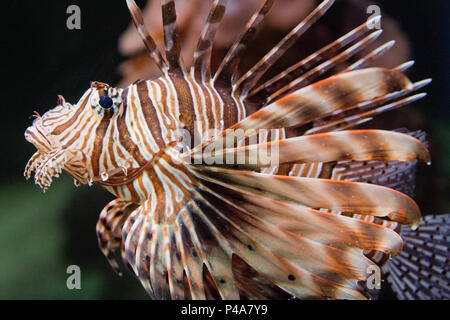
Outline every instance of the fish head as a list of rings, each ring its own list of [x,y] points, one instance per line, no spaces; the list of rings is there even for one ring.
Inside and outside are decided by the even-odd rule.
[[[104,132],[101,128],[105,128],[122,110],[122,89],[114,88],[105,83],[97,82],[92,82],[90,88],[85,92],[77,103],[73,105],[65,101],[62,96],[58,96],[58,105],[41,116],[35,112],[35,118],[31,126],[25,130],[25,139],[36,147],[37,151],[31,158],[26,166],[24,175],[28,179],[33,171],[35,172],[35,181],[44,191],[50,186],[53,177],[58,177],[63,169],[73,176],[78,183],[89,184],[97,180],[104,180],[105,176],[120,169],[109,166],[102,168],[101,172],[96,172],[91,163],[92,158],[98,150],[99,143],[103,144]],[[114,144],[114,141],[108,141],[109,144]],[[103,132],[100,137],[99,131]]]

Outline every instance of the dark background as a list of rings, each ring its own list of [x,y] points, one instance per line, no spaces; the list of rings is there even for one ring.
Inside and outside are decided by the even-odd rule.
[[[31,182],[26,182],[22,176],[25,165],[35,148],[24,140],[23,132],[32,121],[29,117],[34,110],[43,113],[56,104],[56,95],[63,94],[68,102],[75,103],[93,80],[114,84],[121,80],[115,69],[123,59],[117,51],[117,39],[131,21],[125,1],[108,0],[82,1],[49,0],[29,1],[2,1],[2,35],[0,39],[2,51],[1,147],[0,214],[0,299],[50,299],[146,298],[144,290],[126,271],[123,278],[117,277],[107,263],[97,246],[95,227],[99,212],[113,197],[98,187],[74,189],[71,178],[66,175],[54,182],[51,189],[45,194]],[[422,118],[418,124],[412,123],[410,129],[423,129],[428,131],[434,165],[419,170],[416,199],[425,214],[450,212],[450,141],[450,117],[448,76],[449,72],[449,24],[450,0],[404,0],[390,1],[379,1],[383,11],[396,19],[410,39],[416,65],[409,75],[414,81],[432,77],[435,81],[427,89],[429,96],[424,100],[402,109],[398,115],[407,117],[411,109]],[[66,287],[66,267],[71,264],[80,265],[82,272],[82,290],[69,291]],[[80,5],[82,14],[82,29],[71,31],[66,28],[66,8],[72,4]],[[137,1],[142,8],[146,1]],[[387,116],[385,126],[391,127]],[[331,9],[328,15],[338,14]]]

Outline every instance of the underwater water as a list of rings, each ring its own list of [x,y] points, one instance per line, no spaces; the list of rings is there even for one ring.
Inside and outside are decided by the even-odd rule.
[[[0,192],[0,253],[0,299],[146,299],[147,295],[139,283],[127,272],[119,278],[110,267],[98,248],[95,227],[100,211],[114,197],[99,187],[82,186],[76,190],[69,175],[64,175],[44,194],[37,186],[23,178],[23,169],[35,148],[23,139],[23,131],[32,121],[29,117],[34,110],[43,112],[55,104],[57,94],[63,94],[68,101],[76,101],[92,79],[115,84],[120,80],[116,67],[124,58],[117,52],[117,39],[131,21],[124,2],[113,7],[109,0],[82,3],[82,30],[72,31],[66,28],[66,8],[74,1],[49,1],[39,5],[34,1],[10,2],[4,5],[10,14],[6,39],[7,56],[3,57],[6,70],[2,74],[8,84],[4,90],[2,121],[2,145]],[[450,92],[448,88],[448,76],[450,72],[449,35],[450,27],[446,21],[446,14],[450,8],[449,1],[386,1],[378,1],[390,16],[395,18],[410,39],[415,66],[410,76],[414,79],[433,78],[434,82],[428,90],[429,95],[426,99],[381,117],[378,121],[393,129],[407,124],[411,130],[427,130],[433,161],[432,167],[421,166],[418,171],[416,200],[424,214],[450,213]],[[80,265],[82,275],[81,290],[67,290],[68,265]],[[393,298],[389,288],[385,288],[383,298]]]

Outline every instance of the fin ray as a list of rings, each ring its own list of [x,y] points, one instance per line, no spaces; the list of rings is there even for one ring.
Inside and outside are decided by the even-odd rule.
[[[225,13],[226,7],[228,0],[215,0],[208,17],[207,22],[203,30],[195,52],[194,53],[194,61],[191,71],[196,79],[199,81],[206,81],[210,79],[211,75],[211,56],[214,38],[217,28],[221,21]]]
[[[122,227],[127,217],[137,206],[134,204],[117,198],[109,203],[102,211],[96,226],[96,230],[99,246],[109,263],[116,273],[121,274],[119,266],[114,258],[114,252],[120,247],[122,240]]]
[[[344,48],[362,36],[372,31],[369,27],[369,23],[366,22],[335,41],[307,57],[261,85],[254,89],[249,93],[249,97],[256,95],[261,96],[265,98],[270,96],[276,91],[285,86],[292,81],[303,75],[317,65],[336,56],[340,50]]]
[[[283,39],[252,68],[236,82],[236,88],[241,91],[244,96],[251,90],[266,71],[290,48],[316,21],[322,17],[333,4],[335,0],[325,0],[317,7]]]
[[[151,57],[158,67],[163,73],[167,71],[168,67],[166,63],[158,49],[155,42],[146,28],[145,23],[142,16],[142,12],[136,4],[134,0],[127,0],[127,4],[133,20],[139,35],[143,41]]]
[[[169,73],[173,73],[177,74],[182,75],[184,71],[181,60],[181,46],[178,29],[176,23],[177,18],[175,5],[174,0],[162,0],[162,12],[165,44],[166,56],[169,66]]]
[[[420,211],[416,203],[406,195],[391,189],[370,184],[322,179],[315,179],[275,175],[270,175],[244,171],[217,168],[201,166],[190,166],[199,177],[206,180],[231,189],[243,189],[249,192],[270,197],[275,200],[286,201],[292,201],[313,208],[320,208],[354,213],[359,214],[386,217],[403,224],[411,224],[418,225],[420,218]],[[324,193],[328,197],[323,197]]]
[[[327,162],[349,160],[369,160],[390,161],[394,160],[411,162],[419,159],[424,162],[429,162],[431,158],[427,149],[420,141],[408,135],[396,132],[381,130],[351,130],[310,135],[249,145],[201,155],[202,160],[212,165],[221,167],[229,165],[235,168],[255,169],[268,166],[291,163],[302,163]],[[194,162],[199,163],[194,155]]]
[[[231,85],[234,80],[233,77],[237,76],[238,63],[243,52],[248,46],[249,42],[254,38],[264,18],[271,8],[274,0],[264,0],[259,9],[251,18],[247,25],[245,30],[237,41],[233,44],[216,72],[214,79],[216,81],[220,80],[225,82],[227,85]]]

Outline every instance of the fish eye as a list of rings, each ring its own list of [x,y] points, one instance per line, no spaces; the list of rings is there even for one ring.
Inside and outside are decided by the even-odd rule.
[[[117,112],[122,103],[121,93],[122,95],[122,89],[112,88],[105,84],[94,83],[91,87],[90,105],[94,111],[101,116],[112,116],[116,112]]]
[[[107,109],[111,108],[113,104],[113,100],[110,97],[106,95],[101,95],[100,98],[99,103],[101,107]]]

